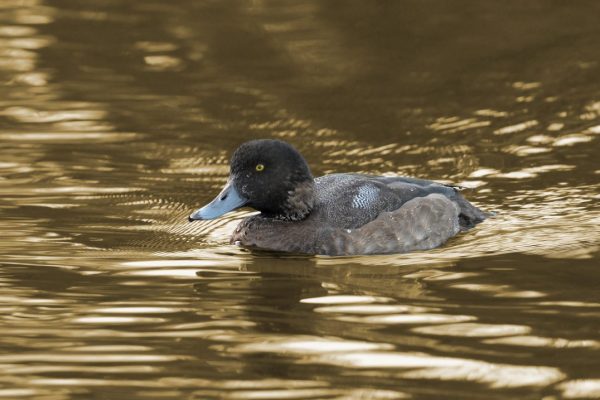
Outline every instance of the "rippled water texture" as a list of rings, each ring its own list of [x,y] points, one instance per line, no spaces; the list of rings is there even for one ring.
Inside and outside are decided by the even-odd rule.
[[[76,399],[575,399],[600,397],[600,5],[597,1],[356,1],[1,0],[0,15],[0,399]],[[227,237],[246,210],[216,221],[188,224],[186,215],[212,198],[227,177],[229,155],[241,141],[268,137],[288,139],[306,155],[315,175],[343,171],[416,176],[467,186],[467,198],[498,215],[436,250],[402,255],[345,258],[297,257],[249,251],[228,245]]]

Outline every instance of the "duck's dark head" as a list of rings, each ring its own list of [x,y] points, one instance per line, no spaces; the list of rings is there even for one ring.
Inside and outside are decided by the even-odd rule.
[[[305,218],[313,208],[314,202],[314,182],[309,168],[303,157],[294,147],[283,141],[266,139],[249,141],[241,145],[232,156],[230,174],[227,184],[212,202],[191,214],[189,220],[195,220],[214,219],[230,211],[246,206],[256,209],[266,216],[286,220],[300,220]]]

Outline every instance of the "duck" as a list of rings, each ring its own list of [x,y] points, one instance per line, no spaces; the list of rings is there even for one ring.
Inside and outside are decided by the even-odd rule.
[[[422,179],[398,176],[382,176],[352,173],[334,173],[314,178],[304,157],[290,143],[275,139],[258,139],[245,142],[236,149],[231,158],[229,177],[224,187],[212,201],[189,215],[189,222],[214,219],[239,208],[248,207],[260,212],[243,219],[231,234],[230,243],[247,248],[301,254],[331,256],[346,256],[401,253],[433,249],[442,245],[449,239],[485,220],[488,215],[465,199],[457,187]]]

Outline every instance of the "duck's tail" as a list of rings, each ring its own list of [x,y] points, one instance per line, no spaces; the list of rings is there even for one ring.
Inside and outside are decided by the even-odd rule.
[[[457,192],[456,201],[460,208],[459,219],[459,223],[461,230],[466,230],[471,228],[494,214],[485,212],[472,204],[464,198],[461,194]]]

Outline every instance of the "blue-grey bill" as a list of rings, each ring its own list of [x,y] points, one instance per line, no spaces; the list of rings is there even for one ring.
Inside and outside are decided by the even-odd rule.
[[[223,215],[228,212],[232,211],[245,205],[249,201],[240,194],[234,187],[230,179],[225,186],[215,199],[205,206],[189,215],[188,221],[213,219]]]

